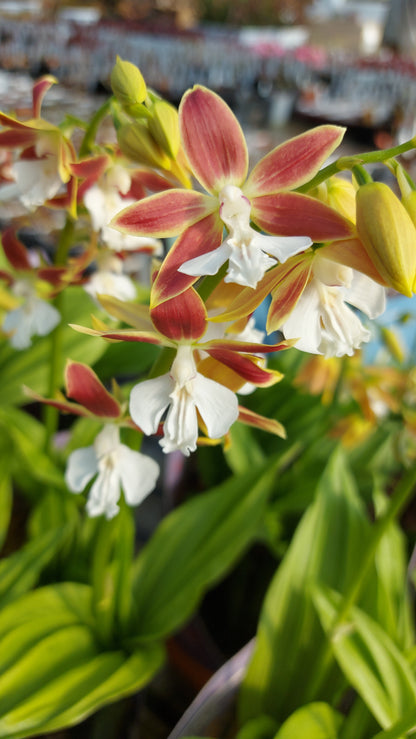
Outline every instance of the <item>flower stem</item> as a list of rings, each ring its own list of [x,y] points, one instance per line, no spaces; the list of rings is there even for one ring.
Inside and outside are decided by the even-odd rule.
[[[109,114],[111,105],[111,97],[96,111],[91,120],[81,143],[79,153],[79,158],[84,157],[91,153],[98,129],[103,119]]]
[[[356,165],[382,162],[406,152],[416,147],[416,140],[412,139],[389,149],[368,152],[352,156],[345,156],[340,158],[318,172],[310,181],[299,187],[296,191],[301,193],[305,193],[316,187],[330,177],[344,170],[350,170]]]

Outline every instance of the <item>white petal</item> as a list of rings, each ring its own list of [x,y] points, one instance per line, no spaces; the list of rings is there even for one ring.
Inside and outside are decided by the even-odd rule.
[[[238,418],[238,400],[235,394],[228,388],[198,373],[193,382],[193,396],[198,410],[206,426],[209,437],[214,439],[221,438]]]
[[[93,230],[98,231],[109,222],[111,216],[107,214],[106,199],[104,192],[98,185],[93,185],[84,193],[84,203],[91,216]]]
[[[280,263],[284,263],[289,257],[296,255],[304,251],[313,244],[310,238],[302,236],[288,237],[272,236],[260,234],[256,234],[252,239],[251,243],[261,249],[265,252],[277,258]]]
[[[62,317],[56,308],[45,301],[38,298],[32,299],[32,309],[31,313],[32,325],[32,333],[41,336],[46,336],[58,325]]]
[[[6,333],[13,332],[9,339],[9,341],[12,347],[18,350],[25,349],[31,346],[31,338],[32,334],[31,327],[31,321],[23,307],[19,307],[8,312],[5,317],[2,328]]]
[[[347,292],[345,299],[346,301],[360,310],[364,313],[372,320],[384,312],[386,305],[386,289],[367,276],[359,272],[354,270],[352,282],[350,287]]]
[[[156,432],[159,424],[164,412],[168,407],[170,403],[170,394],[173,388],[173,382],[168,374],[166,374],[155,378],[144,381],[133,387],[130,396],[130,413],[133,420],[143,431],[147,436]]]
[[[230,240],[231,251],[228,269],[224,282],[231,282],[250,287],[255,288],[266,272],[269,268],[276,264],[276,260],[271,258],[251,242],[244,244],[235,244]]]
[[[120,481],[118,471],[110,465],[106,465],[99,474],[90,491],[86,507],[87,512],[89,516],[94,517],[104,514],[107,519],[113,518],[119,511],[118,501],[120,496]]]
[[[198,424],[193,391],[194,383],[196,378],[196,374],[194,379],[190,381],[188,387],[181,387],[177,384],[171,396],[171,404],[163,427],[164,433],[164,437],[159,443],[165,453],[179,450],[186,456],[196,450],[198,434]]]
[[[320,354],[319,348],[321,341],[320,305],[319,294],[313,280],[305,289],[294,308],[285,322],[281,327],[281,331],[286,339],[297,339],[296,348],[302,351]]]
[[[153,491],[160,471],[159,466],[156,461],[149,457],[131,449],[125,445],[121,444],[118,449],[117,454],[117,465],[126,501],[130,506],[138,505],[147,495]]]
[[[29,209],[42,205],[45,201],[55,196],[61,187],[62,183],[57,170],[57,164],[56,157],[49,156],[44,159],[32,160],[20,160],[14,163],[13,167],[13,171],[20,193],[20,201]]]
[[[136,296],[136,287],[130,278],[124,275],[116,274],[112,272],[102,271],[98,271],[92,275],[89,281],[83,288],[94,298],[98,295],[108,295],[123,301],[134,300]]]
[[[93,446],[98,460],[118,450],[120,443],[119,428],[113,424],[106,424],[95,439]]]
[[[178,271],[191,276],[213,275],[217,273],[222,265],[227,261],[231,253],[231,248],[226,240],[216,249],[187,261],[180,267]]]
[[[89,447],[81,448],[76,450],[69,455],[65,475],[65,479],[67,486],[71,492],[77,493],[83,491],[87,484],[98,471],[97,458],[93,445]]]
[[[358,317],[341,299],[328,310],[325,311],[322,317],[324,326],[320,348],[321,352],[327,357],[341,357],[345,355],[351,356],[354,354],[354,350],[359,348],[363,342],[369,341],[371,337],[370,333],[362,324]]]

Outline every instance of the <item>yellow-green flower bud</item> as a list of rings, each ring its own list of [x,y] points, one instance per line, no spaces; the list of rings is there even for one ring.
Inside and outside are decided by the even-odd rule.
[[[176,159],[179,149],[180,141],[178,113],[174,106],[163,100],[157,100],[152,107],[152,117],[149,121],[149,130],[159,145],[172,159]]]
[[[309,192],[307,194],[320,200],[334,209],[346,218],[355,223],[355,188],[351,181],[341,177],[334,175]]]
[[[165,169],[169,169],[171,164],[171,160],[154,140],[150,133],[146,124],[135,122],[134,123],[123,125],[117,133],[119,145],[123,153],[132,160],[148,166]]]
[[[402,197],[402,202],[412,221],[416,229],[416,190],[411,190],[407,195]],[[416,273],[415,278],[413,284],[413,292],[416,292]]]
[[[386,283],[404,295],[411,297],[416,274],[416,229],[406,209],[390,188],[385,183],[371,182],[360,187],[356,195],[356,213],[358,234],[368,254],[379,273]]]
[[[116,63],[112,71],[110,80],[112,89],[114,94],[117,99],[123,106],[128,107],[143,103],[147,95],[147,88],[143,77],[139,69],[132,63],[117,57]]]

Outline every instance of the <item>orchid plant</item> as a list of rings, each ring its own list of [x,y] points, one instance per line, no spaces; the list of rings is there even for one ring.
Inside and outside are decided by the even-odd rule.
[[[0,736],[12,739],[49,734],[88,720],[93,736],[128,735],[127,712],[121,733],[105,707],[151,685],[168,660],[178,670],[179,636],[191,619],[204,617],[204,596],[239,569],[241,591],[230,628],[240,646],[257,632],[255,644],[245,650],[232,726],[219,723],[223,695],[212,702],[225,673],[235,685],[234,661],[212,678],[215,689],[207,708],[204,690],[170,734],[171,739],[195,736],[202,728],[199,710],[207,717],[205,735],[234,739],[316,737],[324,739],[398,739],[413,733],[416,723],[415,616],[407,585],[415,580],[411,534],[398,518],[410,505],[416,479],[416,393],[411,354],[406,360],[392,328],[382,324],[387,300],[401,292],[409,301],[416,286],[416,187],[400,155],[416,148],[413,140],[389,150],[336,157],[346,130],[336,125],[320,125],[275,147],[249,170],[249,152],[242,128],[230,107],[215,93],[199,84],[184,93],[178,109],[149,89],[136,66],[118,57],[111,78],[113,96],[86,122],[71,116],[54,126],[41,115],[43,101],[55,79],[47,75],[34,84],[32,118],[23,121],[9,112],[0,113],[1,203],[19,202],[24,214],[11,217],[1,236],[0,450],[0,546]],[[371,165],[378,161],[395,179],[395,190],[371,179]],[[377,335],[383,362],[365,364],[364,349]],[[34,247],[25,236],[27,219],[40,235]],[[248,562],[256,567],[256,583],[240,576]],[[162,500],[164,515],[154,520],[154,500]],[[267,552],[268,567],[257,566],[258,551]],[[17,533],[14,517],[24,516],[25,533]]]

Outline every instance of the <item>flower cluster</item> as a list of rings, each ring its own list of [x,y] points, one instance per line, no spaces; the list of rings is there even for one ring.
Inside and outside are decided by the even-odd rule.
[[[27,249],[19,235],[19,222],[3,233],[2,246],[12,271],[2,270],[4,319],[1,328],[15,350],[26,348],[60,326],[59,298],[63,290],[83,287],[103,314],[94,320],[93,327],[73,326],[77,331],[107,340],[159,347],[159,359],[149,375],[133,385],[128,402],[110,394],[88,365],[69,361],[65,377],[68,400],[59,394],[60,378],[50,378],[55,397],[33,396],[60,411],[97,419],[104,425],[92,445],[72,451],[67,461],[66,485],[77,494],[95,478],[89,493],[88,514],[115,516],[122,488],[127,504],[136,505],[154,488],[158,474],[157,462],[121,443],[120,429],[127,427],[147,435],[157,435],[164,453],[178,451],[187,456],[201,444],[219,443],[237,420],[284,437],[283,426],[240,405],[237,394],[278,382],[282,374],[267,367],[265,355],[290,347],[325,357],[351,356],[372,335],[357,311],[372,319],[384,312],[386,286],[411,296],[416,283],[416,241],[414,187],[395,159],[387,160],[403,193],[401,201],[387,186],[372,182],[361,161],[348,159],[354,176],[348,180],[335,174],[342,166],[323,165],[341,143],[345,129],[332,125],[318,126],[274,148],[249,171],[249,155],[244,134],[231,108],[216,94],[199,84],[184,94],[178,111],[147,88],[138,68],[118,58],[112,78],[114,98],[101,109],[101,119],[111,116],[117,143],[102,144],[97,133],[100,116],[86,129],[80,147],[73,144],[74,121],[56,127],[41,117],[41,103],[54,79],[46,76],[34,85],[33,117],[25,122],[1,112],[0,151],[7,154],[9,179],[0,189],[0,201],[16,197],[29,212],[46,206],[54,219],[66,214],[66,222],[52,250]],[[265,326],[255,329],[253,313],[267,299],[268,311]],[[265,344],[263,327],[268,333],[281,332],[280,340]],[[162,239],[171,239],[166,255]]]

